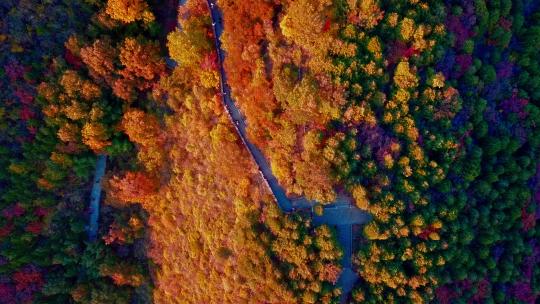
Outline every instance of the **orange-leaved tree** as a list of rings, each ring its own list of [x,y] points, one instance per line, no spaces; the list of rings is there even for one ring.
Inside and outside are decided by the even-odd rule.
[[[126,133],[131,141],[139,145],[146,147],[156,145],[160,145],[163,141],[163,136],[161,133],[161,129],[157,117],[138,109],[131,109],[124,113],[121,123],[122,130]]]
[[[137,171],[129,171],[122,177],[114,176],[108,181],[112,191],[108,191],[113,197],[124,203],[128,203],[139,202],[144,204],[148,198],[155,194],[158,188],[159,184],[156,178],[146,173]]]
[[[121,123],[121,128],[128,136],[131,141],[137,144],[138,149],[139,147],[138,156],[139,160],[143,163],[148,171],[152,171],[160,168],[163,163],[165,153],[164,149],[165,135],[162,131],[158,119],[155,115],[150,114],[138,109],[129,109],[124,114]]]
[[[164,58],[160,55],[159,46],[157,43],[143,43],[131,37],[129,37],[124,40],[120,49],[120,62],[126,67],[118,73],[129,79],[141,78],[151,82],[156,80],[165,73],[166,68]],[[141,85],[145,85],[147,82],[141,82]],[[145,89],[146,87],[141,88]]]

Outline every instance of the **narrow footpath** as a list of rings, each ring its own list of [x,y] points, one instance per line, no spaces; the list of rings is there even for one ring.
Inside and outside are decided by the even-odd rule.
[[[101,181],[103,177],[105,172],[107,156],[103,154],[99,154],[97,158],[96,165],[92,187],[91,194],[89,209],[90,213],[90,219],[88,227],[88,236],[90,241],[95,241],[97,236],[99,215],[100,203],[101,191],[102,193]]]
[[[297,198],[292,200],[287,197],[286,192],[275,177],[267,160],[259,149],[249,141],[246,130],[247,126],[244,117],[232,99],[230,88],[227,83],[226,73],[223,64],[225,53],[222,48],[220,38],[223,32],[222,15],[215,0],[207,0],[211,15],[220,72],[221,92],[224,107],[236,131],[257,165],[262,178],[268,186],[281,210],[285,213],[290,213],[302,209],[312,209],[317,202],[308,200],[304,197]],[[313,216],[314,225],[320,225],[325,224],[336,227],[339,242],[343,249],[344,253],[341,264],[343,269],[336,285],[342,288],[341,302],[344,303],[358,278],[357,274],[352,270],[352,227],[356,224],[365,224],[371,219],[370,215],[366,212],[357,208],[348,197],[339,197],[336,201],[324,206],[323,216]]]

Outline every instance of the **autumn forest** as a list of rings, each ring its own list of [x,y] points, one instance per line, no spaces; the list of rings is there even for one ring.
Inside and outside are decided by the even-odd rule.
[[[478,303],[536,304],[540,302],[540,56],[540,1],[530,0],[0,0],[0,304],[38,303],[131,304],[205,304]]]

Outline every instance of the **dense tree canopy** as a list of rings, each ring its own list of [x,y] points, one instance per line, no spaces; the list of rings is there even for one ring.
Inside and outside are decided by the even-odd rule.
[[[100,0],[2,0],[0,8],[0,303],[339,303],[341,295],[349,303],[537,303],[540,297],[540,131],[540,59],[537,48],[540,41],[540,4],[533,0],[276,0],[270,1],[216,0],[223,24],[212,18],[208,1]],[[315,225],[314,216],[328,212],[324,205],[343,198],[372,215],[369,224],[352,227],[352,269],[358,277],[351,294],[345,294],[338,283],[348,251],[341,250],[340,226]],[[317,201],[313,208],[300,208],[288,213],[280,211],[231,118],[223,102],[223,84],[230,86],[233,100],[245,119],[249,140],[262,151],[278,181],[289,197]],[[89,207],[97,156],[107,157],[99,214]],[[87,238],[91,215],[99,216],[96,242]],[[221,34],[216,45],[215,29]]]

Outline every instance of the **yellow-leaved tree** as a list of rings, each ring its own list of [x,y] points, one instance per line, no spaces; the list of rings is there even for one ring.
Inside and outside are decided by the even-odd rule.
[[[145,0],[108,0],[107,5],[105,11],[112,19],[120,21],[124,23],[130,23],[135,21],[142,20],[145,22],[152,22],[155,18],[150,10],[148,5]]]

